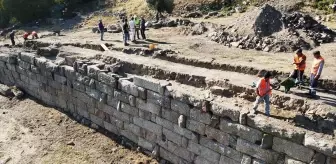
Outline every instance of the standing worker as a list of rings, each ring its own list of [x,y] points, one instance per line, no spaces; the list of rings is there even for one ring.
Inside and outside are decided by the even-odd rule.
[[[312,96],[316,96],[316,90],[315,90],[318,85],[318,81],[321,75],[324,65],[324,58],[320,55],[320,51],[315,51],[314,53],[313,51],[314,59],[314,60],[312,64],[310,80],[310,87],[309,94]]]
[[[296,80],[295,83],[298,84],[302,83],[305,69],[306,67],[306,56],[302,53],[302,49],[298,49],[300,50],[297,50],[296,55],[294,57],[294,62],[293,64],[295,65],[295,69],[294,70],[290,76],[292,78]]]
[[[140,19],[136,16],[134,16],[135,26],[135,32],[138,40],[140,40],[139,34],[140,28]]]
[[[15,46],[15,32],[17,31],[13,30],[12,31],[9,35],[12,45]]]
[[[145,29],[146,31],[146,22],[144,18],[142,17],[141,16],[140,29],[141,35],[143,40],[146,40]]]
[[[122,28],[123,34],[124,46],[127,46],[128,45],[127,41],[129,40],[129,27],[127,22],[128,22],[126,17],[123,21]]]
[[[130,20],[129,24],[131,35],[132,42],[135,42],[136,41],[135,36],[135,26],[134,17],[131,17],[131,22]]]
[[[256,113],[257,111],[258,106],[263,100],[265,104],[265,114],[268,116],[270,116],[270,101],[271,91],[272,91],[270,83],[271,73],[267,71],[264,75],[264,77],[260,79],[258,83],[257,82],[256,91],[257,97],[253,107],[254,112]]]
[[[103,24],[102,20],[99,20],[99,22],[98,26],[101,36],[101,41],[105,40],[103,39],[105,30],[105,28]]]

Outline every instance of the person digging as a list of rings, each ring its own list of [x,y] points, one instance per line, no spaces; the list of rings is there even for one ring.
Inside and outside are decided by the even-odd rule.
[[[253,111],[256,115],[258,106],[263,100],[265,104],[265,114],[268,116],[270,116],[270,98],[272,90],[270,82],[271,77],[271,73],[270,72],[266,72],[264,75],[264,77],[259,80],[256,86],[256,91],[257,97],[255,103],[254,101]]]

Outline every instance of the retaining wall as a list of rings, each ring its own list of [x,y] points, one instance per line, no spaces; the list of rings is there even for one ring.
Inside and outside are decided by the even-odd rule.
[[[15,85],[21,88],[27,93],[49,105],[71,114],[85,122],[90,122],[92,127],[97,126],[122,137],[127,138],[155,156],[163,158],[173,163],[188,163],[205,164],[209,163],[224,164],[250,164],[267,163],[274,164],[281,163],[296,164],[307,163],[336,164],[336,140],[330,136],[316,133],[293,126],[283,121],[259,115],[249,115],[247,111],[229,103],[220,103],[197,98],[191,93],[178,94],[172,91],[168,84],[137,76],[126,78],[101,69],[103,65],[89,65],[85,63],[75,62],[74,66],[59,66],[45,59],[37,58],[32,54],[24,53],[18,54],[0,54],[0,82],[9,85]]]

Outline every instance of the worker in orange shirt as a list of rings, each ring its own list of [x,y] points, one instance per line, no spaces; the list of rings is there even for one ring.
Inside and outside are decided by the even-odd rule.
[[[305,69],[306,67],[306,56],[302,53],[302,49],[298,49],[300,50],[297,50],[296,55],[294,57],[294,62],[295,68],[293,72],[291,73],[290,77],[296,80],[295,83],[298,84],[302,83]]]
[[[272,93],[271,92],[272,90],[270,82],[271,77],[271,73],[270,72],[266,72],[264,75],[264,77],[260,79],[258,83],[257,82],[256,91],[257,97],[253,107],[254,113],[258,112],[257,111],[258,106],[263,100],[265,104],[265,114],[268,116],[270,116],[270,97]]]
[[[309,94],[312,96],[316,96],[316,90],[315,90],[318,85],[318,81],[322,73],[322,72],[324,65],[324,58],[321,56],[320,51],[315,51],[314,53],[313,51],[314,59],[314,60],[312,64],[310,79],[310,89]]]

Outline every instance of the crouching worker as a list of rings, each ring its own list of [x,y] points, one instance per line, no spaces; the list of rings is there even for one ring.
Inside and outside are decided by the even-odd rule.
[[[312,96],[316,96],[316,90],[315,90],[318,85],[318,81],[321,75],[324,65],[324,58],[320,55],[320,51],[316,51],[312,54],[314,55],[314,59],[311,70],[310,83],[310,87],[309,94]]]
[[[24,41],[28,40],[28,38],[31,34],[32,33],[26,32],[25,32],[23,36]]]
[[[258,106],[263,100],[265,104],[265,114],[268,116],[270,116],[270,98],[272,89],[271,86],[270,82],[271,74],[270,72],[266,72],[263,77],[258,82],[256,86],[256,91],[257,97],[253,107],[254,113],[258,112],[257,111]]]
[[[32,35],[32,39],[38,39],[39,38],[37,33],[38,32],[34,31],[30,34]]]

